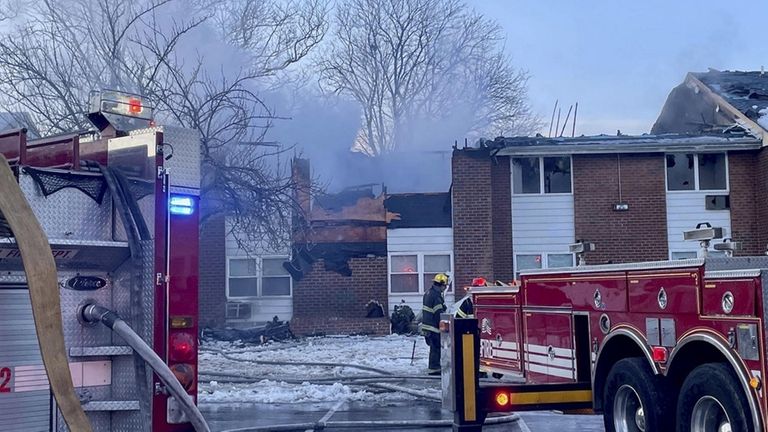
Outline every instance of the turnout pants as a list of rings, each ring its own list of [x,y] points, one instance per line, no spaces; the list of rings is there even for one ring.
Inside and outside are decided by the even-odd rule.
[[[441,369],[440,358],[441,354],[440,337],[438,333],[428,331],[424,333],[426,342],[430,349],[429,354],[429,372],[439,372]]]

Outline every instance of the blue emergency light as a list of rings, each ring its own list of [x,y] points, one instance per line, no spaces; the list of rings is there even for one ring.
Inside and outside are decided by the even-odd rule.
[[[170,213],[176,215],[192,215],[194,212],[194,202],[193,198],[189,196],[177,195],[171,195],[170,200],[169,198]]]

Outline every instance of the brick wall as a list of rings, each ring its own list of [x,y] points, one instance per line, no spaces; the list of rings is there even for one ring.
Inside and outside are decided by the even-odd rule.
[[[473,277],[483,276],[489,278],[493,278],[493,256],[492,227],[493,223],[491,187],[491,159],[487,149],[458,149],[453,151],[452,164],[452,198],[454,250],[454,286],[459,287],[469,286]]]
[[[768,243],[768,150],[762,149],[758,154],[756,166],[756,170],[754,173],[756,184],[756,217],[757,225],[756,227],[758,252],[761,254],[765,251],[766,246]],[[731,201],[731,206],[733,210],[733,201]]]
[[[220,326],[224,324],[225,320],[226,294],[225,288],[226,278],[226,251],[225,220],[224,216],[214,216],[201,226],[200,239],[199,300],[200,326]]]
[[[389,322],[387,317],[371,319],[365,318],[367,311],[365,306],[371,299],[380,302],[386,315],[388,310],[387,265],[387,257],[353,258],[348,262],[353,276],[347,277],[332,271],[325,271],[323,259],[316,261],[302,280],[294,283],[292,331],[298,335],[318,333],[333,334],[351,334],[355,333],[382,334],[389,334]]]
[[[491,160],[491,180],[492,188],[491,192],[493,259],[493,276],[494,280],[510,281],[514,279],[513,264],[513,254],[512,231],[511,184],[510,157],[498,157]]]
[[[661,154],[620,155],[622,200],[629,204],[629,211],[613,211],[613,204],[619,202],[619,181],[617,155],[573,155],[575,230],[576,239],[596,242],[596,251],[586,255],[586,261],[590,264],[600,264],[611,260],[615,263],[668,259],[666,223],[666,201],[664,165]]]
[[[757,152],[728,152],[731,224],[731,232],[726,235],[742,243],[743,250],[735,252],[735,255],[761,255],[765,248],[765,240],[760,241],[760,236],[758,220],[759,207],[757,201],[760,195],[757,191],[762,179],[764,184],[765,175],[763,170],[757,171],[760,164]]]

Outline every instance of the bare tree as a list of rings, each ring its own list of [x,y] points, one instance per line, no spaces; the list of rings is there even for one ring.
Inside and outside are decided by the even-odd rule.
[[[22,24],[0,38],[0,100],[9,112],[25,113],[20,118],[32,132],[40,136],[88,128],[86,114],[89,91],[101,88],[110,88],[144,94],[154,103],[156,116],[161,124],[173,124],[197,130],[202,141],[204,220],[219,215],[225,215],[247,244],[284,244],[289,227],[291,213],[297,209],[291,192],[293,185],[284,160],[293,149],[264,143],[264,138],[272,122],[280,119],[258,95],[267,78],[288,70],[299,62],[322,40],[326,30],[327,5],[319,0],[275,2],[264,8],[255,7],[261,2],[252,2],[253,9],[242,15],[232,9],[236,4],[245,7],[248,2],[211,0],[190,14],[187,5],[171,0],[43,0],[36,3]],[[180,49],[185,44],[193,46],[211,34],[221,35],[221,44],[237,52],[238,61],[231,64],[215,64],[202,52]],[[231,21],[240,15],[242,22]],[[265,43],[264,34],[272,38]]]
[[[498,24],[470,10],[459,0],[345,0],[338,5],[335,16],[334,37],[319,64],[322,85],[329,91],[351,97],[359,103],[362,111],[362,125],[356,148],[370,155],[379,155],[409,145],[421,124],[450,119],[461,121],[464,134],[529,133],[536,122],[527,101],[527,74],[513,67],[509,58],[503,54],[502,31]]]

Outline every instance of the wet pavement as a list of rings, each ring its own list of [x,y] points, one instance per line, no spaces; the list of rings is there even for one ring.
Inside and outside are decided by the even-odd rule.
[[[313,423],[333,413],[325,420],[334,421],[429,420],[451,419],[451,413],[441,410],[439,404],[420,401],[389,403],[373,406],[369,403],[350,402],[341,404],[329,402],[300,404],[205,404],[200,407],[214,432],[257,426],[261,427],[286,424]],[[589,415],[564,415],[556,413],[537,412],[521,414],[522,422],[511,423],[484,427],[483,431],[494,432],[506,431],[513,432],[544,432],[548,431],[567,432],[603,432],[602,416]],[[451,427],[433,428],[409,428],[408,431],[450,431]],[[371,431],[371,427],[347,428],[341,429],[324,429],[332,431]],[[392,428],[376,428],[383,430],[405,430],[402,426]]]

